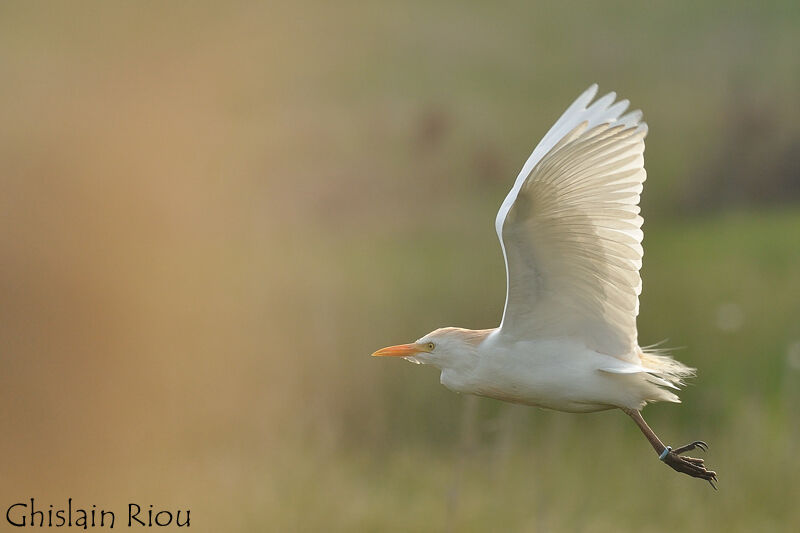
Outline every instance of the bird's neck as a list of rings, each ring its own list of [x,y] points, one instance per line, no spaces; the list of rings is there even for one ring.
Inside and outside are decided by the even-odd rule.
[[[458,345],[449,353],[445,359],[434,362],[442,371],[440,382],[452,390],[459,392],[471,392],[471,385],[480,365],[481,359],[485,352],[485,341],[497,329],[473,330],[458,328],[453,328],[452,334],[458,338]]]

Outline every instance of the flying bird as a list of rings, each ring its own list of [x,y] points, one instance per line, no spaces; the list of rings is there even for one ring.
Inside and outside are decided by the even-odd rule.
[[[707,450],[705,442],[697,441],[673,449],[663,443],[642,417],[641,411],[648,402],[681,402],[675,392],[695,371],[660,350],[642,348],[638,343],[636,318],[639,311],[643,236],[639,202],[646,175],[643,156],[647,127],[639,110],[626,113],[628,100],[617,101],[614,91],[592,102],[599,88],[594,84],[579,96],[565,111],[536,146],[501,205],[494,222],[506,266],[506,300],[501,323],[497,328],[478,330],[449,327],[434,330],[412,343],[387,347],[374,352],[373,356],[400,356],[417,363],[433,365],[441,370],[441,383],[453,391],[568,412],[593,412],[618,408],[632,418],[663,462],[675,470],[708,481],[715,489],[716,473],[705,468],[703,460],[682,455],[694,449]]]

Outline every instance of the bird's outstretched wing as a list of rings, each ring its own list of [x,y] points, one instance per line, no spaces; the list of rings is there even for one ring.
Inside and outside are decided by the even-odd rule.
[[[517,339],[566,337],[582,339],[591,349],[636,363],[638,298],[641,291],[642,235],[638,203],[646,175],[643,156],[647,127],[639,110],[623,115],[628,106],[627,99],[614,103],[616,94],[611,92],[589,105],[598,90],[594,84],[571,105],[537,145],[501,206],[496,219],[496,228],[506,261],[507,295],[500,333]]]

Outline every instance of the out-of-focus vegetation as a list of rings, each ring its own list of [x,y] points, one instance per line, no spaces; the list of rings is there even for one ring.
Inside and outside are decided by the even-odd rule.
[[[796,2],[737,3],[676,1],[656,3],[405,2],[231,3],[5,3],[0,10],[0,215],[0,341],[2,506],[30,498],[60,506],[68,498],[121,510],[129,501],[192,509],[192,527],[200,531],[795,531],[800,525],[800,461],[795,450],[800,431],[800,220],[798,167],[800,68],[800,8]],[[438,326],[491,327],[500,322],[505,282],[493,221],[496,209],[536,141],[578,93],[595,80],[643,108],[650,127],[644,207],[646,236],[640,343],[668,340],[679,359],[700,369],[681,406],[659,405],[645,410],[652,426],[672,445],[699,438],[712,443],[707,462],[720,473],[720,492],[659,465],[639,431],[622,414],[568,415],[457,396],[441,387],[435,370],[367,356],[381,345],[410,341]]]

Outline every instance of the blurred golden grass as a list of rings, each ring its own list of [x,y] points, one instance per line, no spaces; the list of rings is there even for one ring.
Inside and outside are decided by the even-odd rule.
[[[190,3],[5,4],[0,17],[0,65],[4,87],[0,121],[2,305],[0,311],[3,481],[0,502],[34,497],[56,503],[70,496],[109,507],[135,501],[193,508],[193,527],[201,531],[438,530],[794,530],[800,518],[790,496],[798,491],[797,433],[800,374],[792,351],[799,341],[800,252],[796,245],[800,216],[796,207],[747,209],[726,215],[687,215],[676,208],[698,173],[718,153],[719,131],[730,124],[732,93],[745,94],[776,121],[783,137],[796,134],[798,87],[798,8],[791,3],[734,8],[676,2],[656,6],[537,4],[270,4]],[[672,444],[698,437],[712,442],[709,462],[721,472],[720,493],[659,467],[635,429],[619,415],[575,416],[466,400],[441,388],[432,369],[373,361],[367,355],[378,346],[412,339],[441,325],[492,327],[502,313],[503,267],[491,222],[498,204],[534,143],[571,99],[593,80],[632,99],[650,122],[641,341],[687,347],[676,355],[700,369],[698,380],[683,393],[684,406],[649,408],[651,422]],[[732,309],[737,317],[731,330],[718,316]]]

